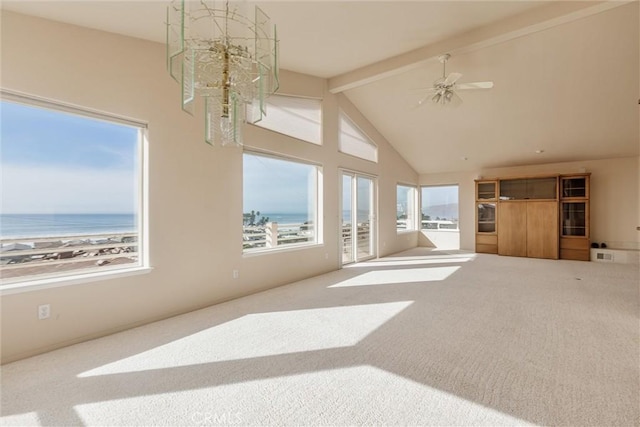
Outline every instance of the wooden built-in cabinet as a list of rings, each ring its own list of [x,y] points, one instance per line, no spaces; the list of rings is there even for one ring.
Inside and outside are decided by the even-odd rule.
[[[497,216],[498,184],[497,180],[491,181],[476,181],[476,252],[489,253],[498,254]]]
[[[519,202],[501,203],[499,221],[501,232],[498,237],[498,253],[502,255],[554,259],[558,259],[558,251],[557,202],[543,201],[528,201],[526,202]]]
[[[536,258],[589,260],[590,249],[589,232],[589,174],[577,174],[483,180],[476,180],[476,252]]]
[[[562,259],[584,260],[587,261],[590,259],[590,208],[589,204],[590,194],[590,177],[587,173],[577,175],[566,175],[560,177],[560,255]]]

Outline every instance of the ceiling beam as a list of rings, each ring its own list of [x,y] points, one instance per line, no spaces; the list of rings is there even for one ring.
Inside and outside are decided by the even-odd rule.
[[[329,91],[335,94],[364,85],[417,68],[445,53],[456,54],[461,54],[477,50],[520,37],[544,30],[602,12],[638,0],[624,0],[620,1],[556,1],[521,14],[507,18],[490,25],[474,29],[451,38],[425,46],[357,69],[334,77],[329,79]]]

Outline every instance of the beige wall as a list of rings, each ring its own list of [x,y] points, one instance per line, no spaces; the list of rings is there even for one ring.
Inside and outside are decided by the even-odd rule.
[[[461,249],[474,250],[475,240],[475,213],[474,209],[475,191],[474,179],[481,177],[489,178],[525,175],[575,173],[585,170],[591,174],[591,240],[598,243],[605,242],[611,247],[640,248],[640,233],[635,228],[640,225],[640,185],[639,181],[640,157],[621,158],[502,168],[487,169],[472,173],[426,174],[420,176],[420,185],[459,184],[461,243]],[[422,238],[419,244],[427,246]]]
[[[2,296],[2,361],[6,362],[51,349],[333,270],[339,267],[339,167],[364,172],[378,176],[379,253],[384,255],[417,245],[417,233],[396,235],[396,182],[417,183],[418,176],[346,99],[329,94],[325,80],[287,72],[282,73],[282,93],[324,98],[324,146],[317,146],[253,126],[245,126],[245,140],[250,147],[281,153],[322,164],[324,181],[324,245],[299,250],[248,256],[242,256],[242,153],[240,149],[211,147],[203,142],[203,117],[201,104],[194,118],[184,113],[179,108],[179,86],[166,74],[164,45],[11,13],[2,12],[2,87],[9,89],[145,121],[149,124],[149,175],[150,257],[153,270],[148,274]],[[338,107],[343,108],[351,117],[379,146],[379,163],[375,164],[337,153]],[[45,303],[51,304],[52,317],[44,321],[36,320],[36,306]],[[233,269],[239,270],[239,279],[232,279]]]

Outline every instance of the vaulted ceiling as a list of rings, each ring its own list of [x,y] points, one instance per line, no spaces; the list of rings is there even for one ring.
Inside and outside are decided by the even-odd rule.
[[[637,0],[620,2],[516,1],[270,1],[258,3],[277,25],[281,51],[281,68],[326,78],[333,93],[343,92],[396,149],[420,173],[479,170],[483,168],[640,155],[640,68],[639,4]],[[42,17],[164,43],[166,1],[4,1],[1,8]],[[456,107],[417,103],[425,94],[418,89],[429,87],[443,72],[437,57],[444,52],[452,54],[446,70],[463,73],[460,82],[493,80],[494,89],[458,92],[464,102]]]

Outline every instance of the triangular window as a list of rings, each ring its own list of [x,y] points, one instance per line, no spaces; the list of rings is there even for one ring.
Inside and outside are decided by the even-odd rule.
[[[374,162],[377,162],[377,146],[355,125],[356,124],[341,111],[339,121],[339,151],[357,157]]]

